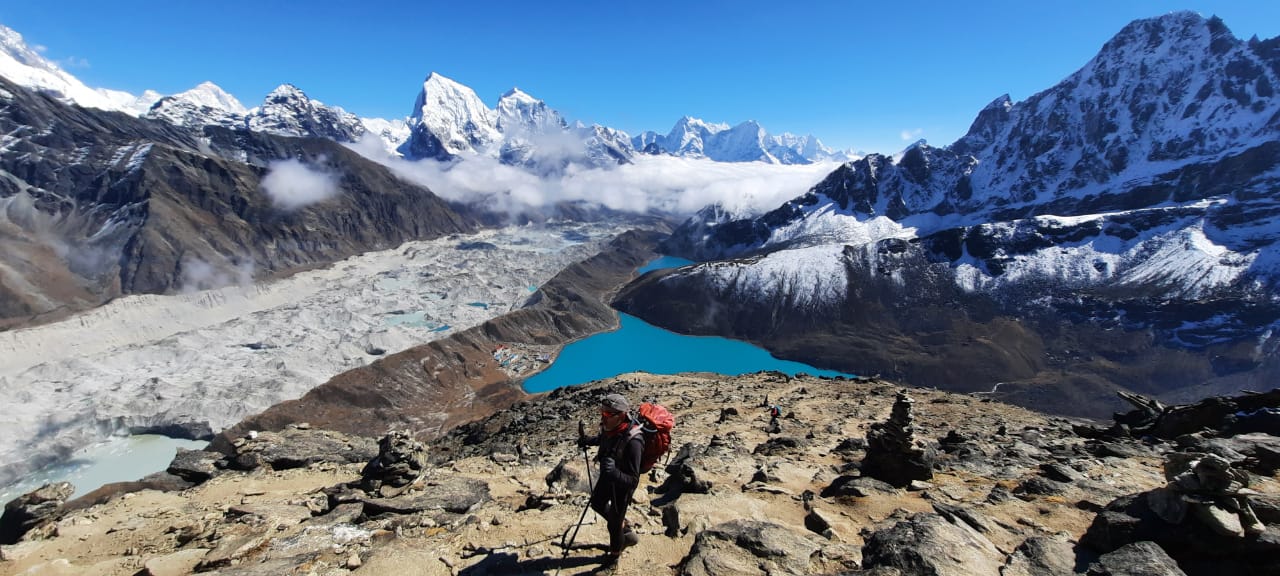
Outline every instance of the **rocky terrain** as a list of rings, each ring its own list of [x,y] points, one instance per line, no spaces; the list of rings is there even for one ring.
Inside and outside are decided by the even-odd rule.
[[[760,373],[729,378],[713,374],[656,375],[637,373],[548,393],[462,427],[424,446],[397,432],[375,441],[297,424],[279,432],[248,432],[228,443],[226,453],[185,452],[167,470],[134,484],[111,486],[63,505],[54,486],[24,509],[53,513],[14,544],[3,545],[2,574],[428,574],[601,573],[604,525],[589,514],[571,546],[561,546],[584,509],[587,488],[586,457],[573,443],[578,421],[594,421],[600,397],[611,391],[664,403],[678,418],[671,453],[642,484],[629,516],[642,538],[609,573],[626,574],[1090,574],[1276,574],[1280,551],[1280,483],[1275,436],[1224,432],[1136,439],[1125,432],[1168,433],[1143,417],[1155,414],[1178,426],[1191,425],[1184,415],[1220,412],[1149,405],[1107,428],[1053,418],[972,395],[898,387],[894,383]],[[1176,523],[1159,520],[1146,505],[1188,479],[1187,462],[1212,461],[1211,452],[1232,463],[1238,482],[1223,490],[1248,495],[1262,533],[1211,534],[1194,513]],[[781,404],[784,415],[771,431],[764,404]],[[1213,503],[1214,493],[1193,488],[1183,500]],[[9,538],[17,512],[11,503],[0,531]],[[1172,546],[1177,534],[1192,534],[1201,544]],[[1275,402],[1275,392],[1238,402]]]

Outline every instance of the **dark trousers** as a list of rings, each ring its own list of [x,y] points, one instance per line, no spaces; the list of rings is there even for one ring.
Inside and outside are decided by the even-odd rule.
[[[609,552],[621,552],[623,545],[623,528],[626,511],[631,501],[634,488],[623,487],[602,479],[596,486],[592,494],[590,504],[592,509],[606,520],[610,538]]]

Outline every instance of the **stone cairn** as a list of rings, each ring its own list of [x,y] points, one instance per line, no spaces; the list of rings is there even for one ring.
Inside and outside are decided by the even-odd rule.
[[[932,467],[937,458],[936,450],[913,437],[913,419],[911,406],[915,401],[904,391],[898,391],[889,419],[885,422],[873,424],[868,432],[866,454],[861,466],[862,475],[878,479],[898,487],[905,487],[915,480],[928,480],[932,478]]]
[[[361,470],[361,488],[370,493],[376,493],[384,497],[394,497],[409,489],[422,475],[426,467],[427,456],[425,447],[413,438],[408,431],[396,430],[379,440],[379,454]]]
[[[1227,460],[1214,454],[1205,455],[1174,452],[1166,461],[1164,467],[1167,483],[1166,487],[1148,492],[1148,503],[1154,512],[1164,521],[1174,525],[1181,524],[1188,515],[1222,535],[1238,537],[1261,534],[1267,529],[1253,511],[1247,498],[1258,493],[1248,488],[1249,482],[1248,474],[1233,468]]]

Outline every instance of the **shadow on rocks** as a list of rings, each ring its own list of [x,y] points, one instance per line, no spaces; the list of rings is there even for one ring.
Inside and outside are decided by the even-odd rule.
[[[517,574],[549,574],[565,569],[585,566],[593,564],[601,565],[587,574],[595,574],[607,572],[613,566],[603,563],[603,557],[537,558],[520,561],[518,554],[504,552],[491,554],[481,561],[457,572],[459,576],[471,576]]]

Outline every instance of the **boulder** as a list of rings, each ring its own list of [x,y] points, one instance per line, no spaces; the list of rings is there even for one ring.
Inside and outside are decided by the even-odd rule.
[[[1154,543],[1144,541],[1126,545],[1114,551],[1103,555],[1089,567],[1087,574],[1091,576],[1186,576],[1175,561],[1159,546]]]
[[[218,453],[201,450],[188,450],[179,448],[176,455],[169,465],[167,471],[189,482],[198,484],[207,481],[219,472],[217,464],[224,456]]]
[[[974,576],[999,574],[1005,558],[990,540],[964,522],[949,520],[942,515],[930,513],[918,513],[885,529],[876,530],[867,540],[863,548],[863,564],[865,568],[888,567],[896,568],[907,574],[928,574],[936,576]]]
[[[800,575],[810,573],[812,558],[822,547],[807,536],[773,523],[750,520],[733,520],[704,530],[698,534],[690,551],[677,568],[677,574],[684,576],[715,576],[723,574],[750,575]]]
[[[544,477],[548,490],[554,493],[566,491],[589,492],[590,488],[587,477],[585,477],[575,463],[577,460],[563,459]]]
[[[481,480],[454,476],[445,476],[438,482],[429,482],[422,490],[392,498],[359,498],[365,507],[365,515],[374,516],[384,513],[409,514],[424,511],[440,510],[457,514],[468,512],[476,505],[491,500],[488,483]]]
[[[1092,523],[1080,540],[1081,545],[1099,554],[1109,553],[1136,542],[1150,541],[1160,546],[1186,570],[1192,571],[1193,567],[1200,567],[1208,573],[1272,576],[1280,575],[1280,563],[1275,563],[1275,558],[1280,558],[1280,530],[1270,525],[1263,534],[1247,537],[1238,537],[1221,534],[1204,522],[1187,520],[1175,525],[1164,520],[1150,504],[1153,498],[1146,492],[1117,498],[1096,515]]]
[[[367,463],[378,455],[378,447],[371,438],[351,436],[327,430],[316,430],[292,425],[281,432],[261,432],[244,437],[233,443],[234,455],[228,459],[232,467],[242,470],[251,470],[264,466],[277,470],[304,467],[320,462],[351,463]]]
[[[0,544],[12,545],[16,543],[30,531],[53,519],[67,499],[75,492],[74,486],[68,482],[59,482],[52,484],[47,484],[7,503],[0,519]]]
[[[1076,560],[1074,548],[1071,542],[1064,537],[1034,536],[1025,540],[1010,556],[1001,572],[1001,576],[1067,576],[1077,573],[1074,569]]]
[[[877,495],[892,495],[898,492],[897,488],[886,482],[873,478],[849,475],[843,475],[836,478],[827,488],[823,489],[820,495],[824,497],[867,497]]]

